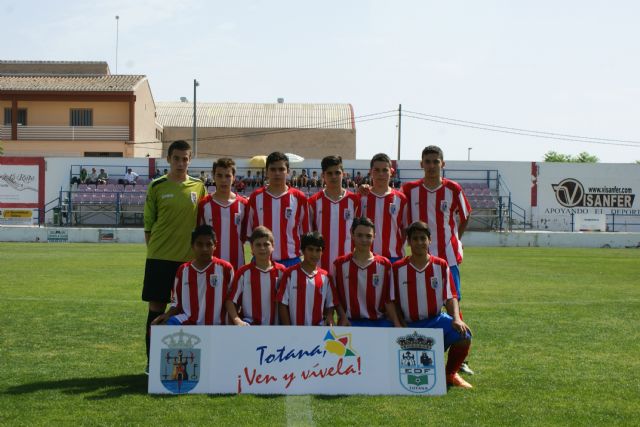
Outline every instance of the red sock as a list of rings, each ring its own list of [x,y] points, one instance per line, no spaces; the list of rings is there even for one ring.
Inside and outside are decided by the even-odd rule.
[[[470,348],[470,341],[465,341],[467,342],[458,343],[451,346],[448,351],[448,357],[445,370],[446,375],[450,375],[454,374],[458,372],[462,364],[465,360],[469,352]]]

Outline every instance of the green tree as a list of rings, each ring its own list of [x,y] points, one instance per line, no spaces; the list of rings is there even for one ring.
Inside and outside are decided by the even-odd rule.
[[[555,151],[550,151],[544,154],[544,162],[560,162],[583,163],[597,163],[599,160],[597,156],[589,154],[588,152],[582,152],[575,156],[559,153]]]

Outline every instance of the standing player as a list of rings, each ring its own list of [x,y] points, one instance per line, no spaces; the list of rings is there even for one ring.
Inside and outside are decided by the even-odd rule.
[[[148,187],[144,210],[144,228],[147,253],[142,299],[148,302],[148,315],[146,325],[146,341],[147,359],[149,355],[150,329],[151,321],[164,312],[169,301],[174,278],[180,265],[192,258],[189,236],[196,224],[198,201],[204,197],[206,193],[204,185],[201,181],[186,175],[191,159],[191,147],[186,141],[178,140],[169,145],[167,160],[170,169],[167,174],[153,181]]]
[[[433,235],[429,249],[430,254],[446,260],[452,273],[459,301],[462,296],[460,274],[458,265],[463,262],[463,246],[460,240],[465,229],[472,209],[460,185],[454,181],[442,177],[442,171],[445,165],[441,148],[434,146],[428,146],[423,149],[420,165],[424,172],[423,179],[407,183],[403,186],[402,191],[406,195],[409,205],[409,222],[420,221],[427,223]],[[473,375],[472,371],[465,362],[461,371]]]
[[[388,258],[392,263],[404,256],[404,240],[403,231],[407,224],[407,201],[405,195],[389,186],[390,179],[394,172],[390,158],[384,152],[374,155],[370,163],[370,172],[372,183],[367,195],[361,195],[361,210],[362,216],[372,219],[375,225],[375,236],[373,246],[373,252]]]
[[[345,311],[348,322],[340,326],[373,326],[386,327],[401,326],[396,313],[394,291],[391,272],[392,268],[390,261],[386,258],[371,252],[371,246],[374,239],[375,227],[372,221],[365,217],[358,217],[353,222],[350,232],[355,247],[352,253],[339,257],[335,262],[334,273],[335,281],[341,304]]]
[[[473,388],[470,384],[461,377],[458,372],[470,349],[471,337],[470,330],[460,316],[456,291],[452,276],[445,260],[430,255],[428,251],[431,233],[426,223],[418,221],[411,224],[406,231],[412,254],[393,265],[393,270],[396,300],[407,327],[416,328],[439,328],[443,330],[445,352],[448,348],[448,357],[445,369],[447,384],[464,388]],[[441,312],[442,306],[446,307],[447,314]]]
[[[326,250],[323,251],[320,266],[327,271],[331,272],[333,268],[333,263],[335,259],[351,251],[352,245],[350,229],[353,219],[360,216],[360,204],[358,196],[342,187],[342,182],[344,174],[341,156],[330,155],[321,160],[322,178],[327,187],[312,196],[309,200],[309,208],[312,229],[321,233],[325,241]]]
[[[311,232],[302,236],[301,245],[304,258],[302,262],[286,270],[278,288],[277,300],[279,304],[280,324],[287,325],[314,326],[333,325],[334,306],[337,306],[341,322],[344,322],[344,313],[339,305],[336,291],[332,280],[327,271],[317,267],[318,262],[320,261],[324,245],[323,237],[317,232]]]
[[[256,325],[275,325],[277,321],[277,308],[276,295],[277,285],[285,270],[284,266],[271,261],[274,241],[273,234],[265,226],[258,226],[253,231],[249,239],[254,259],[251,263],[244,265],[236,272],[226,303],[227,312],[232,323],[239,326]],[[242,319],[238,314],[238,306],[242,307]]]
[[[306,196],[301,191],[287,186],[286,181],[289,170],[289,161],[287,156],[280,152],[273,152],[266,158],[266,174],[268,181],[268,185],[253,192],[249,199],[249,209],[246,220],[246,234],[250,235],[253,229],[259,225],[264,225],[273,232],[275,241],[273,257],[277,262],[289,267],[300,262],[300,236],[309,231],[308,203]]]
[[[212,255],[216,245],[216,234],[209,225],[199,225],[191,234],[192,249],[195,256],[194,260],[180,266],[177,272],[172,293],[170,310],[154,319],[153,325],[165,322],[170,325],[216,325],[225,324],[225,303],[227,296],[227,290],[234,276],[231,264]]]
[[[231,191],[235,178],[236,173],[235,162],[230,158],[221,158],[213,163],[212,170],[216,187],[215,193],[207,195],[199,202],[197,224],[206,224],[212,226],[218,238],[219,242],[215,249],[214,255],[231,263],[235,270],[245,264],[244,247],[242,239],[242,226],[248,202],[245,198]]]

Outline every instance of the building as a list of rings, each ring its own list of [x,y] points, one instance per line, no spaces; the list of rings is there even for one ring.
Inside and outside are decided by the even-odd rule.
[[[147,77],[143,75],[112,75],[106,62],[8,61],[0,61],[0,108],[4,114],[0,134],[5,156],[100,157],[158,157],[161,153],[162,128],[156,121],[156,108]]]
[[[280,99],[278,103],[197,103],[197,157],[217,157],[221,156],[244,157],[267,154],[274,151],[290,152],[309,158],[321,158],[328,154],[337,154],[346,159],[355,159],[356,151],[356,134],[353,107],[349,104],[318,104],[284,103]],[[163,135],[164,153],[171,142],[180,139],[192,141],[193,123],[193,102],[160,102],[157,104],[158,120],[164,130]]]

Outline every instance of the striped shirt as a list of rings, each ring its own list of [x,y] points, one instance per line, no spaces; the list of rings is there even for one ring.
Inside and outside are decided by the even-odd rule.
[[[298,264],[285,271],[278,288],[277,301],[288,306],[291,321],[291,325],[310,326],[322,325],[324,318],[323,313],[324,309],[333,307],[337,302],[335,287],[331,278],[325,270],[318,268],[311,275],[302,268],[302,264]]]
[[[230,299],[236,304],[242,307],[242,317],[244,321],[253,325],[275,325],[277,322],[276,295],[278,283],[286,269],[283,265],[276,263],[268,270],[263,270],[257,267],[255,263],[252,262],[241,267],[235,274],[229,294],[228,299]]]
[[[395,299],[391,270],[391,264],[387,258],[376,255],[366,267],[360,267],[353,259],[353,253],[338,258],[335,262],[334,277],[340,301],[349,319],[367,319],[376,320],[383,317],[384,306]]]
[[[211,195],[207,195],[199,202],[197,221],[198,225],[206,224],[211,226],[215,231],[217,238],[217,243],[214,252],[214,256],[225,260],[231,263],[236,270],[241,266],[245,264],[244,249],[242,238],[242,227],[248,201],[247,199],[238,195],[232,202],[225,204],[220,202]]]
[[[419,270],[411,264],[409,256],[393,264],[393,276],[396,299],[400,306],[406,322],[412,322],[437,316],[448,299],[457,298],[455,286],[450,270],[445,260],[429,255],[429,260],[426,266]]]
[[[422,180],[406,183],[402,189],[407,198],[409,205],[409,223],[420,220],[428,224],[431,232],[431,244],[428,252],[437,257],[444,258],[451,267],[460,264],[463,259],[463,246],[458,236],[458,224],[468,219],[472,209],[460,185],[453,181],[443,178],[442,183],[437,189],[431,190],[425,187]]]
[[[175,316],[183,325],[218,325],[226,323],[225,318],[224,303],[227,298],[227,290],[233,279],[233,267],[226,261],[213,257],[210,264],[202,270],[196,269],[190,261],[180,266],[177,272],[171,297],[171,307],[179,309],[181,313]]]
[[[370,191],[368,195],[361,197],[361,210],[362,214],[372,220],[375,225],[375,234],[372,251],[387,258],[397,258],[404,255],[404,240],[402,236],[402,232],[407,225],[407,201],[404,194],[394,189],[384,195],[379,196]]]

